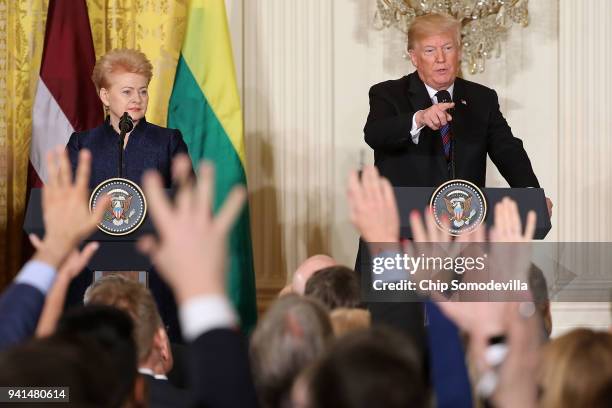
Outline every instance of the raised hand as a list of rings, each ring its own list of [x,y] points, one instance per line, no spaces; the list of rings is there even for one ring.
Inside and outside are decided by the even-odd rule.
[[[62,264],[67,256],[81,241],[92,233],[102,218],[104,210],[108,203],[109,198],[104,196],[92,214],[89,209],[89,182],[91,162],[91,154],[86,150],[81,150],[75,179],[73,183],[71,168],[67,153],[62,147],[47,153],[47,164],[49,171],[49,178],[42,191],[42,205],[45,228],[45,236],[33,259],[41,260],[57,268]]]
[[[225,273],[227,257],[227,236],[245,202],[246,192],[244,187],[235,187],[230,193],[217,215],[213,215],[212,208],[214,185],[214,170],[211,164],[200,165],[198,182],[193,186],[183,174],[174,175],[180,185],[174,205],[166,196],[160,176],[155,172],[147,172],[143,179],[143,187],[148,199],[150,214],[158,232],[158,239],[151,236],[143,237],[139,243],[139,249],[150,256],[162,276],[173,289],[179,304],[193,297],[205,294],[225,295]],[[189,167],[179,162],[174,168],[181,172]],[[174,160],[188,160],[183,156]]]
[[[71,282],[85,267],[100,245],[96,242],[90,242],[80,251],[76,248],[72,250],[63,263],[59,267],[56,278],[45,300],[44,306],[36,328],[36,337],[44,337],[50,335],[54,332],[58,321],[63,310],[67,291]],[[41,248],[43,243],[35,234],[29,234],[30,243],[37,249]]]
[[[391,243],[398,242],[400,233],[400,224],[398,210],[392,187],[388,180],[380,176],[376,167],[371,165],[364,167],[360,180],[356,170],[350,173],[348,185],[348,198],[351,221],[365,241],[375,243]]]

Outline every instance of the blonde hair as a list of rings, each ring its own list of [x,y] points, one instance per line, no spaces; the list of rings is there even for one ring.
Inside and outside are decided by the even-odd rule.
[[[605,332],[598,332],[588,329],[581,328],[572,331],[560,337],[553,340],[545,346],[542,357],[542,364],[539,377],[542,394],[539,407],[545,408],[588,407],[592,408],[607,407],[612,393],[612,334]]]
[[[360,329],[365,329],[371,327],[371,315],[368,310],[355,308],[339,308],[330,312],[330,318],[335,337],[340,337],[350,332]]]
[[[117,72],[124,72],[140,74],[146,78],[148,84],[152,77],[153,66],[144,53],[133,49],[115,49],[108,52],[97,61],[92,72],[92,80],[98,91],[102,88],[106,88],[110,87],[108,75]]]
[[[444,14],[431,13],[421,16],[415,18],[410,26],[408,33],[408,50],[414,49],[415,44],[427,37],[452,32],[456,37],[457,41],[457,45],[461,46],[461,23],[451,16]]]
[[[151,291],[138,282],[117,274],[109,274],[94,282],[87,289],[84,296],[84,304],[97,304],[113,306],[128,313],[134,322],[134,340],[137,346],[139,362],[145,360],[151,352],[153,345],[153,339],[158,329],[164,326]]]

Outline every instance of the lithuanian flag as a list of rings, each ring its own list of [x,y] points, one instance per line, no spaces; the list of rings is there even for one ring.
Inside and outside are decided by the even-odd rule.
[[[242,114],[237,86],[224,0],[192,0],[189,7],[186,32],[180,55],[168,112],[168,127],[179,129],[183,134],[194,166],[204,159],[214,163],[216,170],[215,210],[234,186],[241,183],[246,186],[245,153]],[[246,206],[230,236],[230,269],[228,285],[229,294],[240,315],[243,329],[248,332],[255,326],[257,316],[248,206]]]

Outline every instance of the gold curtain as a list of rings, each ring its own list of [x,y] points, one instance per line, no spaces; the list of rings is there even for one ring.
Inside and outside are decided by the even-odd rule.
[[[7,285],[22,265],[22,230],[25,202],[32,119],[32,108],[42,55],[48,0],[0,0],[0,288]],[[167,108],[172,88],[176,66],[185,30],[188,0],[87,0],[96,58],[113,48],[129,47],[141,50],[148,56],[154,67],[147,118],[151,122],[164,126],[166,122]]]
[[[22,260],[22,228],[25,200],[31,129],[31,114],[42,53],[47,5],[47,0],[0,0],[0,273],[0,287],[4,287],[20,267]]]

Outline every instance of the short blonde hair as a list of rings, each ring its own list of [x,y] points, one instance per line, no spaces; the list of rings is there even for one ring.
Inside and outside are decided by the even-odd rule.
[[[113,73],[118,72],[125,72],[134,73],[142,75],[147,79],[147,83],[151,81],[153,66],[144,53],[133,49],[115,49],[108,52],[97,61],[94,67],[92,75],[92,80],[98,91],[102,88],[107,88],[110,86],[108,76]]]
[[[605,332],[599,332],[583,328],[579,328],[553,340],[546,345],[543,350],[539,377],[539,384],[542,392],[539,406],[543,408],[589,407],[593,408],[608,407],[612,390],[612,334]]]
[[[408,50],[414,49],[415,43],[429,36],[442,34],[452,32],[457,37],[457,45],[461,46],[461,23],[450,15],[443,14],[432,13],[421,16],[415,18],[410,26],[408,33]]]
[[[151,352],[153,345],[153,339],[158,329],[164,326],[154,299],[150,291],[142,284],[118,274],[109,274],[96,281],[86,289],[83,303],[113,306],[127,313],[132,318],[134,325],[134,339],[137,346],[139,362],[145,360]]]
[[[364,309],[354,308],[338,308],[330,312],[330,318],[333,330],[336,337],[340,337],[350,332],[360,329],[365,329],[371,327],[371,316],[370,311]]]

